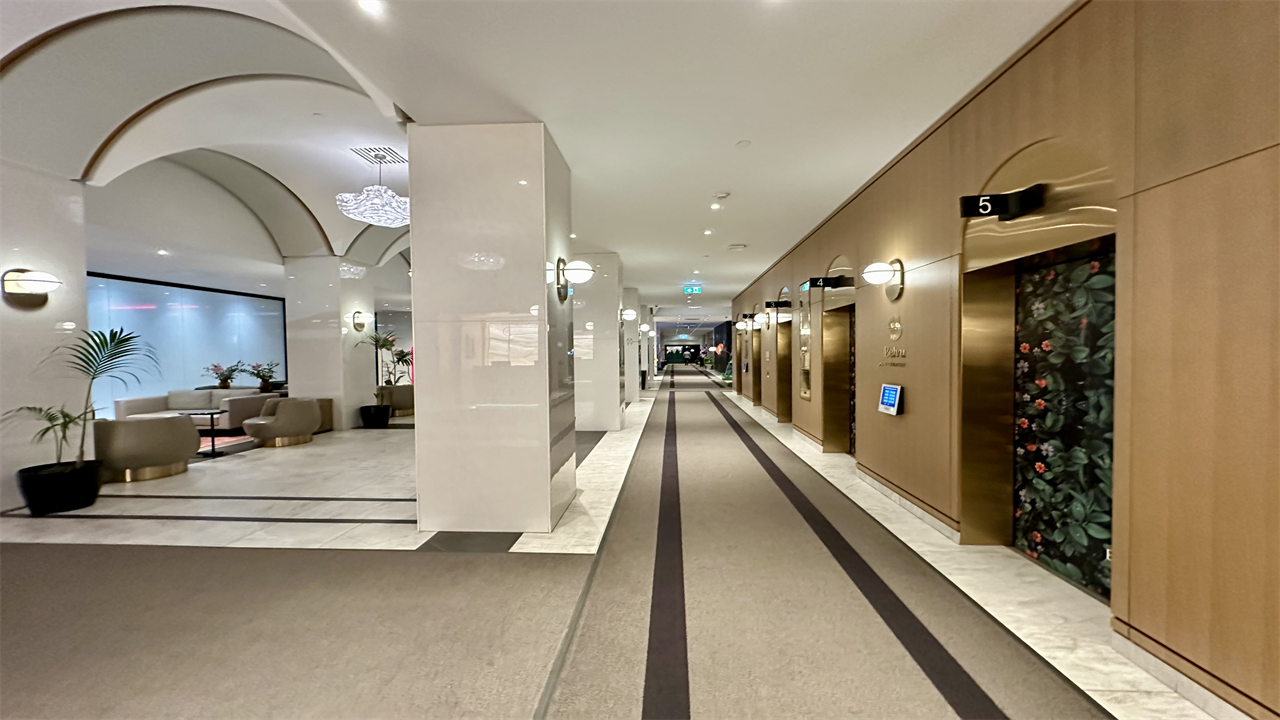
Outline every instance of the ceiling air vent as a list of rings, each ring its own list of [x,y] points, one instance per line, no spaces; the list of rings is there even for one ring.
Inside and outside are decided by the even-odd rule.
[[[408,162],[407,159],[396,150],[389,147],[360,147],[350,149],[363,159],[372,164],[378,165],[383,164],[403,164]]]

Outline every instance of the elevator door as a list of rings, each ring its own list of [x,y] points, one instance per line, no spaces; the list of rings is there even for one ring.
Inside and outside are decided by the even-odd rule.
[[[761,331],[757,329],[751,331],[751,365],[750,369],[751,397],[754,405],[762,405],[762,400],[761,394],[762,382],[761,360],[762,346]]]
[[[1109,596],[1112,493],[1112,416],[1114,385],[1115,258],[1113,237],[1019,259],[1016,267],[1014,461],[1014,546],[1055,572],[1102,596]]]
[[[851,310],[848,314],[849,318],[849,327],[848,331],[849,349],[849,453],[856,456],[856,311]]]
[[[792,417],[792,324],[788,322],[779,322],[776,326],[776,339],[777,345],[775,354],[776,358],[776,401],[777,417],[780,422],[790,422]]]

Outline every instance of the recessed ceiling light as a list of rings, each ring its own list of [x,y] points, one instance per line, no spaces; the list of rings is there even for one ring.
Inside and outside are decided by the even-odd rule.
[[[526,180],[521,180],[517,182],[521,185],[526,185],[528,184]]]
[[[260,283],[260,287],[267,287],[267,284],[265,283]]]
[[[693,274],[700,274],[700,271],[696,270],[693,270]]]
[[[736,147],[739,149],[745,149],[749,148],[752,144],[750,140],[741,140],[736,143]]]
[[[721,209],[721,207],[722,207],[720,203],[712,203],[709,208],[713,211],[717,211]]]
[[[160,249],[156,251],[156,254],[161,255],[168,255],[169,253],[170,252],[164,249]]]
[[[385,4],[383,0],[357,0],[357,5],[365,12],[373,16],[381,16],[385,10]]]
[[[576,239],[577,237],[577,235],[575,233],[571,233],[569,236],[570,239]]]
[[[738,252],[743,251],[748,247],[744,244],[730,244],[727,249],[730,251]]]
[[[707,229],[703,231],[704,236],[705,235],[711,235],[713,234],[713,230],[709,229]]]

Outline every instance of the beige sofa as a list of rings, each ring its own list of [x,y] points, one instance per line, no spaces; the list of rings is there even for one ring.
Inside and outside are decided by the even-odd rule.
[[[393,416],[405,416],[414,414],[414,385],[382,385],[377,388],[378,404],[392,406]]]
[[[115,420],[171,417],[179,410],[225,410],[224,414],[216,416],[216,422],[212,427],[219,430],[231,430],[240,428],[245,420],[259,415],[268,399],[279,397],[274,393],[261,393],[257,388],[232,388],[228,389],[182,390],[169,391],[168,395],[115,400]],[[190,420],[196,428],[203,430],[210,428],[210,418],[206,416],[193,416]]]
[[[186,472],[189,459],[198,451],[200,443],[199,434],[192,422],[181,416],[169,416],[124,420],[98,420],[93,423],[95,458],[103,465],[103,482],[129,482],[162,478]]]
[[[243,423],[244,432],[267,447],[284,447],[312,442],[313,434],[321,427],[322,419],[319,403],[315,399],[299,398],[271,398],[264,405],[261,416],[247,419]]]

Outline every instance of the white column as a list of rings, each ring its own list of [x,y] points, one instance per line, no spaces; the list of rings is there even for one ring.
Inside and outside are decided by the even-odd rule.
[[[656,325],[653,318],[653,306],[645,306],[642,310],[640,318],[642,324],[650,326],[648,331],[641,331],[642,360],[641,365],[642,369],[646,371],[648,379],[648,389],[654,389],[655,356],[656,337],[650,337],[648,332],[656,332]]]
[[[0,302],[0,413],[21,406],[63,406],[76,413],[83,408],[87,382],[73,377],[58,363],[42,363],[54,348],[87,326],[86,263],[83,192],[80,184],[0,162],[0,271],[24,269],[51,273],[63,282],[43,307],[26,309]],[[36,445],[29,442],[39,427],[38,423],[8,423],[0,434],[0,505],[6,508],[21,504],[14,475],[22,467],[50,463],[56,459],[52,441]],[[75,446],[64,451],[64,460],[75,458]],[[87,442],[92,446],[92,431]]]
[[[639,378],[640,362],[642,351],[640,341],[639,325],[640,321],[639,316],[641,309],[638,290],[634,288],[623,288],[623,301],[624,311],[629,309],[635,311],[635,316],[630,320],[623,320],[622,329],[624,340],[624,360],[625,402],[630,403],[639,401]]]
[[[413,216],[413,321],[416,346],[415,431],[419,529],[424,530],[547,532],[558,522],[576,491],[572,303],[559,297],[555,283],[547,283],[547,266],[569,258],[570,174],[561,154],[541,123],[408,127]]]
[[[575,401],[578,429],[593,431],[616,431],[623,427],[624,396],[621,375],[621,337],[620,314],[622,306],[621,261],[616,253],[574,255],[574,259],[590,263],[596,272],[590,282],[573,286]]]
[[[365,335],[374,330],[374,284],[368,276],[360,279],[343,279],[339,270],[344,261],[336,257],[286,258],[286,338],[289,390],[292,397],[332,398],[334,402],[334,425],[339,430],[361,427],[358,407],[375,403],[375,351],[370,345],[357,345]],[[366,322],[363,333],[355,327],[356,318]]]

